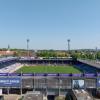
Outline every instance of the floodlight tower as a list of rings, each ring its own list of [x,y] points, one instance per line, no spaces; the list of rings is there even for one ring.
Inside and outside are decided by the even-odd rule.
[[[27,57],[29,57],[29,44],[30,40],[28,38],[27,40]]]
[[[69,39],[67,40],[68,44],[68,51],[70,54],[70,41],[72,40]]]

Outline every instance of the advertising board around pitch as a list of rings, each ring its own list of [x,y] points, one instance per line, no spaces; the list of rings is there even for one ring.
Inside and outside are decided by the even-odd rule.
[[[21,85],[21,78],[9,78],[11,77],[5,78],[1,77],[0,80],[0,87],[20,87]]]

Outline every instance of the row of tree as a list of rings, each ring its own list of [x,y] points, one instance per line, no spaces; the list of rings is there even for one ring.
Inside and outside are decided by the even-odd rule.
[[[47,50],[43,50],[39,51],[35,54],[39,57],[70,57],[68,56],[78,59],[92,59],[90,60],[100,59],[100,51],[87,51],[75,50],[69,51],[71,52],[65,51],[61,51]]]
[[[36,52],[37,57],[48,57],[46,58],[51,57],[68,57],[70,55],[68,53],[64,51],[60,51],[48,50],[43,50]]]
[[[29,56],[33,57],[31,56],[38,57],[47,57],[45,58],[54,57],[72,57],[76,59],[92,59],[90,60],[100,59],[100,51],[92,50],[72,50],[69,52],[70,51],[60,50],[37,50],[39,51],[30,50],[29,52]],[[18,56],[19,57],[23,56],[27,56],[28,52],[27,54],[27,50],[23,49],[10,49],[10,51],[14,51],[13,57],[14,56]],[[4,48],[5,49],[0,49],[1,50],[8,50]]]
[[[73,58],[84,59],[89,59],[93,60],[100,59],[100,51],[96,52],[97,51],[89,52],[91,51],[85,52],[81,52],[83,51],[78,52],[76,51],[75,53],[75,51],[71,53],[71,55]]]

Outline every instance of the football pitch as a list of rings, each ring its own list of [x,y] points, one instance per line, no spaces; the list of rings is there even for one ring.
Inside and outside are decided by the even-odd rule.
[[[23,73],[81,73],[81,71],[77,69],[73,66],[67,65],[69,66],[65,65],[67,66],[24,66],[15,72],[20,73],[22,72]]]

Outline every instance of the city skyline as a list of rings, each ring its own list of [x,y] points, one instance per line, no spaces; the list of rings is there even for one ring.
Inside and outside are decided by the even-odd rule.
[[[66,50],[68,49],[67,44],[67,40],[70,39],[71,41],[71,49],[95,49],[96,47],[100,48],[100,43],[99,39],[100,35],[100,28],[99,30],[100,22],[100,15],[99,10],[100,12],[100,5],[99,7],[100,1],[98,0],[82,0],[84,1],[76,0],[62,0],[64,1],[58,0],[42,0],[44,1],[38,0],[29,0],[31,1],[25,0],[1,0],[0,3],[0,48],[6,48],[9,44],[11,48],[22,48],[26,49],[27,42],[25,41],[30,38],[29,47],[31,49],[51,49]]]

